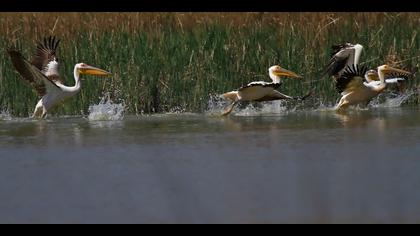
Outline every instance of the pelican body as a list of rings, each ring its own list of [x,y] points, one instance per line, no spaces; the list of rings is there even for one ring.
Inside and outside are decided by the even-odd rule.
[[[17,50],[11,49],[8,50],[12,63],[23,79],[31,84],[41,98],[36,106],[33,114],[33,118],[45,118],[49,110],[63,102],[68,98],[72,97],[79,93],[81,89],[81,80],[80,76],[84,74],[88,75],[107,76],[112,75],[109,72],[83,63],[75,64],[74,71],[75,86],[65,86],[62,81],[59,74],[59,64],[56,52],[60,41],[53,37],[48,38],[44,38],[44,42],[38,44],[36,52],[31,62],[27,61]]]
[[[333,52],[331,58],[326,67],[326,73],[336,79],[341,76],[347,66],[358,65],[361,53],[363,51],[363,47],[361,44],[357,44],[345,43],[346,44],[336,45],[332,46]]]
[[[297,98],[293,97],[283,94],[276,90],[277,88],[281,87],[281,76],[284,76],[297,79],[303,79],[302,77],[291,71],[285,69],[277,65],[276,65],[269,68],[269,75],[272,81],[273,82],[258,81],[250,83],[242,87],[235,91],[229,92],[222,95],[223,98],[229,99],[232,103],[226,108],[222,115],[227,115],[231,113],[236,104],[240,102],[251,101],[261,102],[266,101],[270,101],[284,99],[304,99],[310,95],[301,98]]]
[[[378,67],[378,71],[379,81],[367,82],[365,79],[366,74],[369,74],[366,67],[361,67],[354,65],[346,68],[341,76],[337,79],[336,88],[342,96],[339,103],[336,108],[337,111],[342,111],[353,105],[363,104],[367,104],[374,98],[384,91],[387,87],[386,74],[393,73],[393,72],[397,73],[410,74],[410,72],[394,68],[387,65],[383,65]]]
[[[409,74],[401,73],[392,73],[390,74],[385,74],[385,82],[387,85],[388,89],[393,89],[391,90],[396,91],[400,94],[404,92],[406,84],[409,79],[410,75]],[[366,72],[365,77],[367,83],[378,84],[380,83],[379,75],[377,71],[375,70],[370,70]]]

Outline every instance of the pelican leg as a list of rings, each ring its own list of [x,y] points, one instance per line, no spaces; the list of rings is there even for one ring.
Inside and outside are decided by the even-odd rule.
[[[41,118],[44,119],[47,117],[47,109],[46,111],[45,107],[43,107],[43,110]]]
[[[43,113],[43,107],[41,106],[36,106],[36,107],[33,114],[31,118],[41,118]]]
[[[338,112],[344,111],[350,106],[349,102],[345,99],[341,99],[335,110]]]
[[[232,103],[225,108],[223,114],[222,112],[222,116],[226,116],[230,114],[233,110],[234,108],[238,103],[238,101],[236,101]]]

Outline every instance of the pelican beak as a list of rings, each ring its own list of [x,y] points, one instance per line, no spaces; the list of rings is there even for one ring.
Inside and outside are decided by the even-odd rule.
[[[79,70],[83,74],[91,75],[102,76],[107,76],[112,75],[111,73],[101,69],[92,66],[88,66]]]
[[[274,71],[274,74],[277,76],[284,76],[297,79],[302,80],[303,78],[302,76],[298,75],[295,73],[291,71],[287,70],[283,68],[279,68],[281,69]]]
[[[386,72],[394,72],[406,74],[412,74],[411,72],[395,68],[391,67],[387,67],[389,68],[385,69]]]

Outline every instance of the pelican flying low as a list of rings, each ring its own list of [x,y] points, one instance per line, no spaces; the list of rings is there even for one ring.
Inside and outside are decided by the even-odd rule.
[[[337,80],[336,84],[336,88],[340,94],[341,93],[342,97],[339,103],[336,108],[337,111],[341,111],[346,109],[352,105],[362,104],[366,104],[370,102],[374,98],[384,91],[387,87],[386,76],[393,73],[399,73],[408,75],[410,72],[394,68],[387,65],[383,65],[378,67],[378,73],[379,81],[367,82],[366,83],[365,76],[367,73],[367,67],[360,67],[356,65],[353,65],[346,68],[341,76]]]
[[[233,102],[226,107],[222,115],[225,116],[231,113],[234,108],[239,102],[250,101],[254,101],[259,102],[286,99],[304,100],[306,98],[310,96],[310,94],[303,97],[293,97],[283,94],[276,90],[278,88],[281,86],[281,76],[283,76],[298,79],[302,79],[304,78],[291,71],[285,69],[277,65],[276,65],[269,68],[269,75],[273,82],[258,81],[250,83],[242,87],[235,91],[229,92],[222,95],[224,98],[228,99]]]
[[[74,68],[74,72],[75,86],[69,87],[64,85],[59,74],[59,61],[56,52],[60,41],[53,37],[48,38],[44,38],[44,42],[38,44],[36,52],[31,62],[27,61],[17,50],[13,49],[8,50],[12,62],[15,68],[23,78],[33,86],[37,93],[41,98],[35,108],[33,118],[45,118],[49,110],[61,103],[66,99],[75,96],[81,89],[81,82],[80,75],[86,74],[84,75],[108,76],[112,74],[108,72],[83,63],[76,64]]]
[[[329,76],[333,76],[336,80],[341,75],[347,66],[358,65],[360,57],[363,47],[361,44],[357,44],[345,43],[346,44],[336,45],[332,46],[333,52],[331,58],[326,67],[326,72]]]
[[[400,93],[404,92],[407,81],[409,80],[410,74],[402,73],[391,73],[389,74],[385,74],[385,82],[389,88],[393,87],[392,88]],[[378,85],[380,82],[379,75],[377,71],[375,70],[370,70],[366,72],[365,77],[367,83],[370,83]]]

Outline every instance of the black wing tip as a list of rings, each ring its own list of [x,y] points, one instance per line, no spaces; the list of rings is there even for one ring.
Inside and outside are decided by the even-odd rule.
[[[343,72],[341,76],[338,77],[336,81],[336,90],[340,93],[344,92],[345,91],[348,84],[352,81],[354,77],[360,77],[364,78],[365,75],[368,70],[367,66],[361,65],[354,65],[354,64],[346,67]]]
[[[335,54],[346,46],[346,43],[343,43],[339,44],[335,44],[331,46],[331,50],[332,49],[334,53],[332,54]]]
[[[414,72],[407,73],[399,72],[393,72],[395,73],[391,73],[385,77],[388,78],[402,78],[406,80],[408,80],[413,77],[415,76]]]
[[[347,43],[343,43],[339,44],[335,44],[331,46],[331,49],[335,50],[344,48],[346,44]]]
[[[41,49],[47,49],[53,51],[54,53],[57,49],[61,40],[62,39],[59,39],[55,36],[50,35],[50,36],[45,37],[43,38],[43,42],[38,42],[38,43],[37,47]]]
[[[349,42],[343,42],[343,43],[332,45],[333,50],[335,48],[340,48],[351,47],[355,45],[357,45]]]
[[[339,59],[337,58],[333,55],[329,62],[325,67],[323,76],[327,75],[328,74],[330,76],[338,76],[341,70],[345,69],[347,57],[346,59]]]
[[[367,66],[363,65],[355,65],[353,64],[346,67],[345,68],[341,77],[353,77],[357,76],[364,77],[366,73],[368,70]]]

